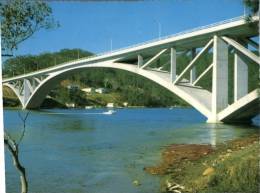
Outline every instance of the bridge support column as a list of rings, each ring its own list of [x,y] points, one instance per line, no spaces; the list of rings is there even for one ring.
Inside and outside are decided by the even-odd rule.
[[[208,121],[209,122],[219,122],[218,117],[218,113],[222,110],[228,106],[228,45],[220,38],[216,36],[214,36],[213,55],[213,67],[212,88],[212,114]]]
[[[138,57],[138,68],[141,68],[143,65],[143,59],[142,55],[139,54]]]
[[[32,85],[31,85],[33,89],[35,89],[37,85],[36,82],[36,81],[33,77],[32,81]]]
[[[176,50],[175,48],[171,48],[170,53],[170,55],[171,59],[170,57],[171,72],[171,82],[174,82],[176,78]]]
[[[25,106],[25,105],[28,100],[30,96],[31,90],[30,92],[30,88],[31,84],[30,86],[30,81],[26,79],[24,79],[23,84],[23,104],[21,105]]]
[[[243,97],[244,96],[248,93],[248,67],[246,63],[243,60],[238,52],[236,52],[234,58],[234,101],[236,101]]]
[[[193,84],[193,83],[196,79],[196,66],[195,66],[191,69],[190,74],[190,83]],[[195,58],[196,54],[196,48],[193,48],[191,51],[191,60],[193,60]]]

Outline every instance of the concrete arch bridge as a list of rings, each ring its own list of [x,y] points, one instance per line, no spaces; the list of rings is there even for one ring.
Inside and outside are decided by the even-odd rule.
[[[239,17],[172,35],[164,38],[101,54],[86,58],[76,60],[30,73],[10,78],[4,79],[2,83],[13,90],[19,99],[24,109],[31,109],[40,107],[41,104],[54,85],[71,73],[91,68],[110,68],[128,71],[147,78],[155,82],[169,90],[190,104],[207,118],[209,122],[235,122],[250,121],[253,117],[259,113],[259,93],[257,88],[249,92],[248,85],[249,78],[247,69],[251,65],[260,65],[260,58],[256,51],[259,51],[259,43],[255,40],[259,35],[257,28],[252,28],[252,22],[255,26],[259,21],[259,16],[252,17],[251,24],[248,24],[243,17]],[[228,72],[230,65],[234,65],[233,79],[234,83],[233,96],[233,101],[228,101],[229,86],[228,82],[229,76]],[[208,53],[212,54],[212,60],[199,74],[196,69],[200,64],[199,60]],[[189,55],[191,59],[180,72],[176,71],[178,66],[177,59],[181,55]],[[210,72],[212,77],[210,90],[202,87],[198,84]],[[234,55],[234,62],[231,64],[229,60],[230,53]],[[157,61],[163,58],[165,62],[158,65]]]

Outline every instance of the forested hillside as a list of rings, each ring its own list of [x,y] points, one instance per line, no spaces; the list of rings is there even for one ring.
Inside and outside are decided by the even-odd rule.
[[[77,106],[82,107],[88,105],[101,106],[105,106],[108,102],[112,102],[120,106],[125,102],[132,106],[146,106],[150,107],[167,106],[172,106],[176,105],[181,106],[187,106],[188,104],[167,90],[147,79],[125,71],[109,69],[87,69],[87,70],[68,76],[66,80],[64,80],[53,90],[48,94],[55,100],[62,104],[69,103],[75,103]],[[4,77],[10,77],[60,64],[75,59],[91,56],[93,53],[78,49],[68,50],[70,49],[64,49],[55,53],[44,53],[36,56],[30,55],[14,57],[5,61],[3,72]],[[90,87],[97,88],[101,87],[106,88],[109,92],[105,94],[95,94],[87,95],[79,89],[72,92],[68,90],[67,85],[77,85],[81,88]],[[249,66],[249,75],[251,80],[249,83],[249,90],[252,90],[257,87],[258,79],[258,70],[257,65],[253,64]],[[212,62],[212,55],[210,52],[200,60],[197,66],[197,73],[199,74]],[[177,73],[184,69],[191,59],[189,55],[180,55],[177,59]],[[233,98],[233,65],[229,65],[229,97],[231,102]],[[211,90],[211,73],[208,73],[198,84],[210,90]],[[165,64],[170,56],[166,56],[159,60],[156,65]],[[233,57],[231,53],[229,59],[229,64],[233,64]],[[5,98],[10,98],[10,92],[5,92],[4,94]],[[169,69],[169,65],[165,69]],[[46,105],[46,100],[44,105]]]

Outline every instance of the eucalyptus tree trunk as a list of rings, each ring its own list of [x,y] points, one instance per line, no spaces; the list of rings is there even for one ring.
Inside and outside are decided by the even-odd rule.
[[[28,184],[26,176],[26,172],[25,168],[21,165],[19,158],[19,147],[17,143],[5,132],[4,135],[4,142],[11,154],[13,160],[13,164],[18,171],[20,176],[21,189],[21,193],[27,193],[28,191]]]

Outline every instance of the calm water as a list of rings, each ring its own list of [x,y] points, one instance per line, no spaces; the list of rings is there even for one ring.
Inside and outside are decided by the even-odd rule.
[[[205,124],[205,118],[193,109],[176,108],[172,110],[168,109],[118,109],[115,115],[106,115],[101,113],[106,109],[88,110],[56,110],[34,111],[30,113],[27,123],[26,134],[21,144],[20,149],[21,161],[27,170],[29,179],[29,190],[33,193],[56,193],[60,192],[67,193],[145,193],[149,192],[154,193],[159,192],[160,182],[160,178],[145,173],[142,169],[146,166],[154,165],[159,162],[160,156],[160,151],[163,146],[175,143],[209,143],[213,144],[236,138],[242,137],[259,131],[257,127]],[[9,152],[6,151],[6,174],[7,192],[12,193],[19,192],[19,178],[16,171],[13,167]],[[19,119],[18,112],[14,110],[5,110],[4,113],[6,130],[14,137],[18,137],[21,132],[21,120]],[[131,183],[135,180],[140,181],[141,186],[136,187]]]

